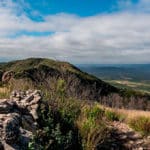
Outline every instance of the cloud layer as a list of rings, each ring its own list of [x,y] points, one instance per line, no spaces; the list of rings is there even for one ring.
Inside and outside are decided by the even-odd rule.
[[[61,60],[68,61],[75,63],[150,63],[150,17],[149,10],[150,2],[147,0],[140,0],[138,4],[134,5],[128,1],[119,3],[120,11],[114,13],[108,14],[100,14],[95,16],[87,17],[80,17],[76,15],[70,14],[66,14],[62,13],[54,15],[42,16],[42,20],[37,22],[37,21],[30,19],[20,5],[9,0],[0,0],[0,58],[7,58],[14,59],[30,57],[47,57]],[[49,35],[45,35],[45,33],[49,32]],[[41,32],[43,36],[36,36],[40,35]],[[22,3],[23,5],[27,5],[26,3]]]

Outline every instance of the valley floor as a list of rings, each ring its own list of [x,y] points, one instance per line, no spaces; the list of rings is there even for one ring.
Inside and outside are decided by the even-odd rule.
[[[107,80],[105,81],[117,87],[122,88],[130,88],[134,90],[138,90],[143,92],[150,93],[150,82],[148,81],[137,81],[139,82],[135,81],[123,80]]]

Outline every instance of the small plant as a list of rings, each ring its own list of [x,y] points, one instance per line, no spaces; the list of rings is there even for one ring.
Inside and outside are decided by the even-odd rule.
[[[10,95],[11,91],[9,87],[10,86],[0,86],[0,98],[8,98]]]
[[[101,108],[96,104],[90,106],[88,105],[84,106],[81,113],[81,116],[79,117],[78,126],[82,139],[82,143],[83,149],[88,150],[97,149],[105,140],[107,136],[108,132],[107,127],[104,120],[103,119],[104,114],[104,110]]]
[[[58,96],[62,101],[63,103],[66,95],[66,84],[64,80],[63,79],[59,79],[57,83],[57,86],[56,93]]]
[[[98,147],[102,145],[103,145],[103,143],[106,139],[109,131],[107,127],[103,124],[103,125],[101,124],[100,126],[98,125],[94,128],[91,129],[87,136],[87,140],[85,146],[83,147],[87,150],[94,150],[99,149]]]
[[[34,136],[28,144],[28,150],[35,150],[35,141]]]
[[[60,113],[62,117],[65,120],[69,123],[72,124],[74,124],[75,120],[77,119],[80,114],[81,110],[80,109],[80,103],[76,100],[70,99],[66,99],[65,103],[61,103],[63,102],[61,100],[58,105],[58,110]]]
[[[96,105],[94,105],[91,109],[87,110],[87,118],[95,120],[95,119],[99,119],[102,118],[102,117],[104,113],[104,111]]]
[[[121,114],[120,116],[117,112],[109,110],[106,110],[105,113],[106,118],[110,121],[120,121],[120,120]]]
[[[150,118],[148,117],[141,116],[139,117],[133,118],[129,120],[129,123],[130,127],[137,131],[141,132],[143,135],[150,135]]]

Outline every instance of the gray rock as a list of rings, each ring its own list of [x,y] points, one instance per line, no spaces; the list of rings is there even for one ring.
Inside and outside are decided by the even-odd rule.
[[[0,100],[0,114],[7,113],[9,113],[12,109],[14,104],[15,103],[6,99],[2,100]]]
[[[30,90],[26,92],[18,91],[13,91],[11,94],[11,99],[6,99],[0,100],[0,142],[0,150],[16,150],[27,149],[28,144],[36,130],[38,129],[38,124],[36,121],[38,118],[38,109],[41,102],[41,96],[40,91],[36,90],[37,91],[32,91]]]
[[[20,116],[17,114],[12,114],[5,120],[4,125],[4,138],[6,142],[6,143],[10,144],[11,143],[15,143],[17,140],[18,142],[18,140],[20,133],[19,126],[20,120]]]
[[[4,150],[4,147],[1,141],[0,142],[0,150]]]

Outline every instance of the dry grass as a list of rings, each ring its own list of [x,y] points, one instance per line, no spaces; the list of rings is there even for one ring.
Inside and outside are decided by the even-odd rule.
[[[120,109],[116,109],[103,106],[100,105],[98,106],[104,109],[106,113],[105,114],[107,118],[109,118],[110,121],[115,121],[115,116],[118,120],[119,121],[123,122],[128,125],[132,128],[132,129],[141,133],[141,134],[145,136],[150,135],[150,111],[133,110]]]
[[[9,88],[5,87],[0,87],[0,99],[4,98],[8,98],[10,94],[10,92],[11,92]]]
[[[125,115],[127,119],[131,119],[137,117],[146,117],[150,118],[150,111],[135,110],[120,109],[107,107],[100,105],[99,106],[99,107],[104,109],[113,111],[119,114],[121,114]]]
[[[122,114],[126,115],[127,119],[131,119],[137,117],[142,117],[140,116],[145,117],[149,117],[150,119],[150,111],[146,111],[136,110],[131,110],[119,109],[115,109],[115,111],[121,114]]]
[[[0,87],[0,93],[6,93],[8,90],[6,87]]]

